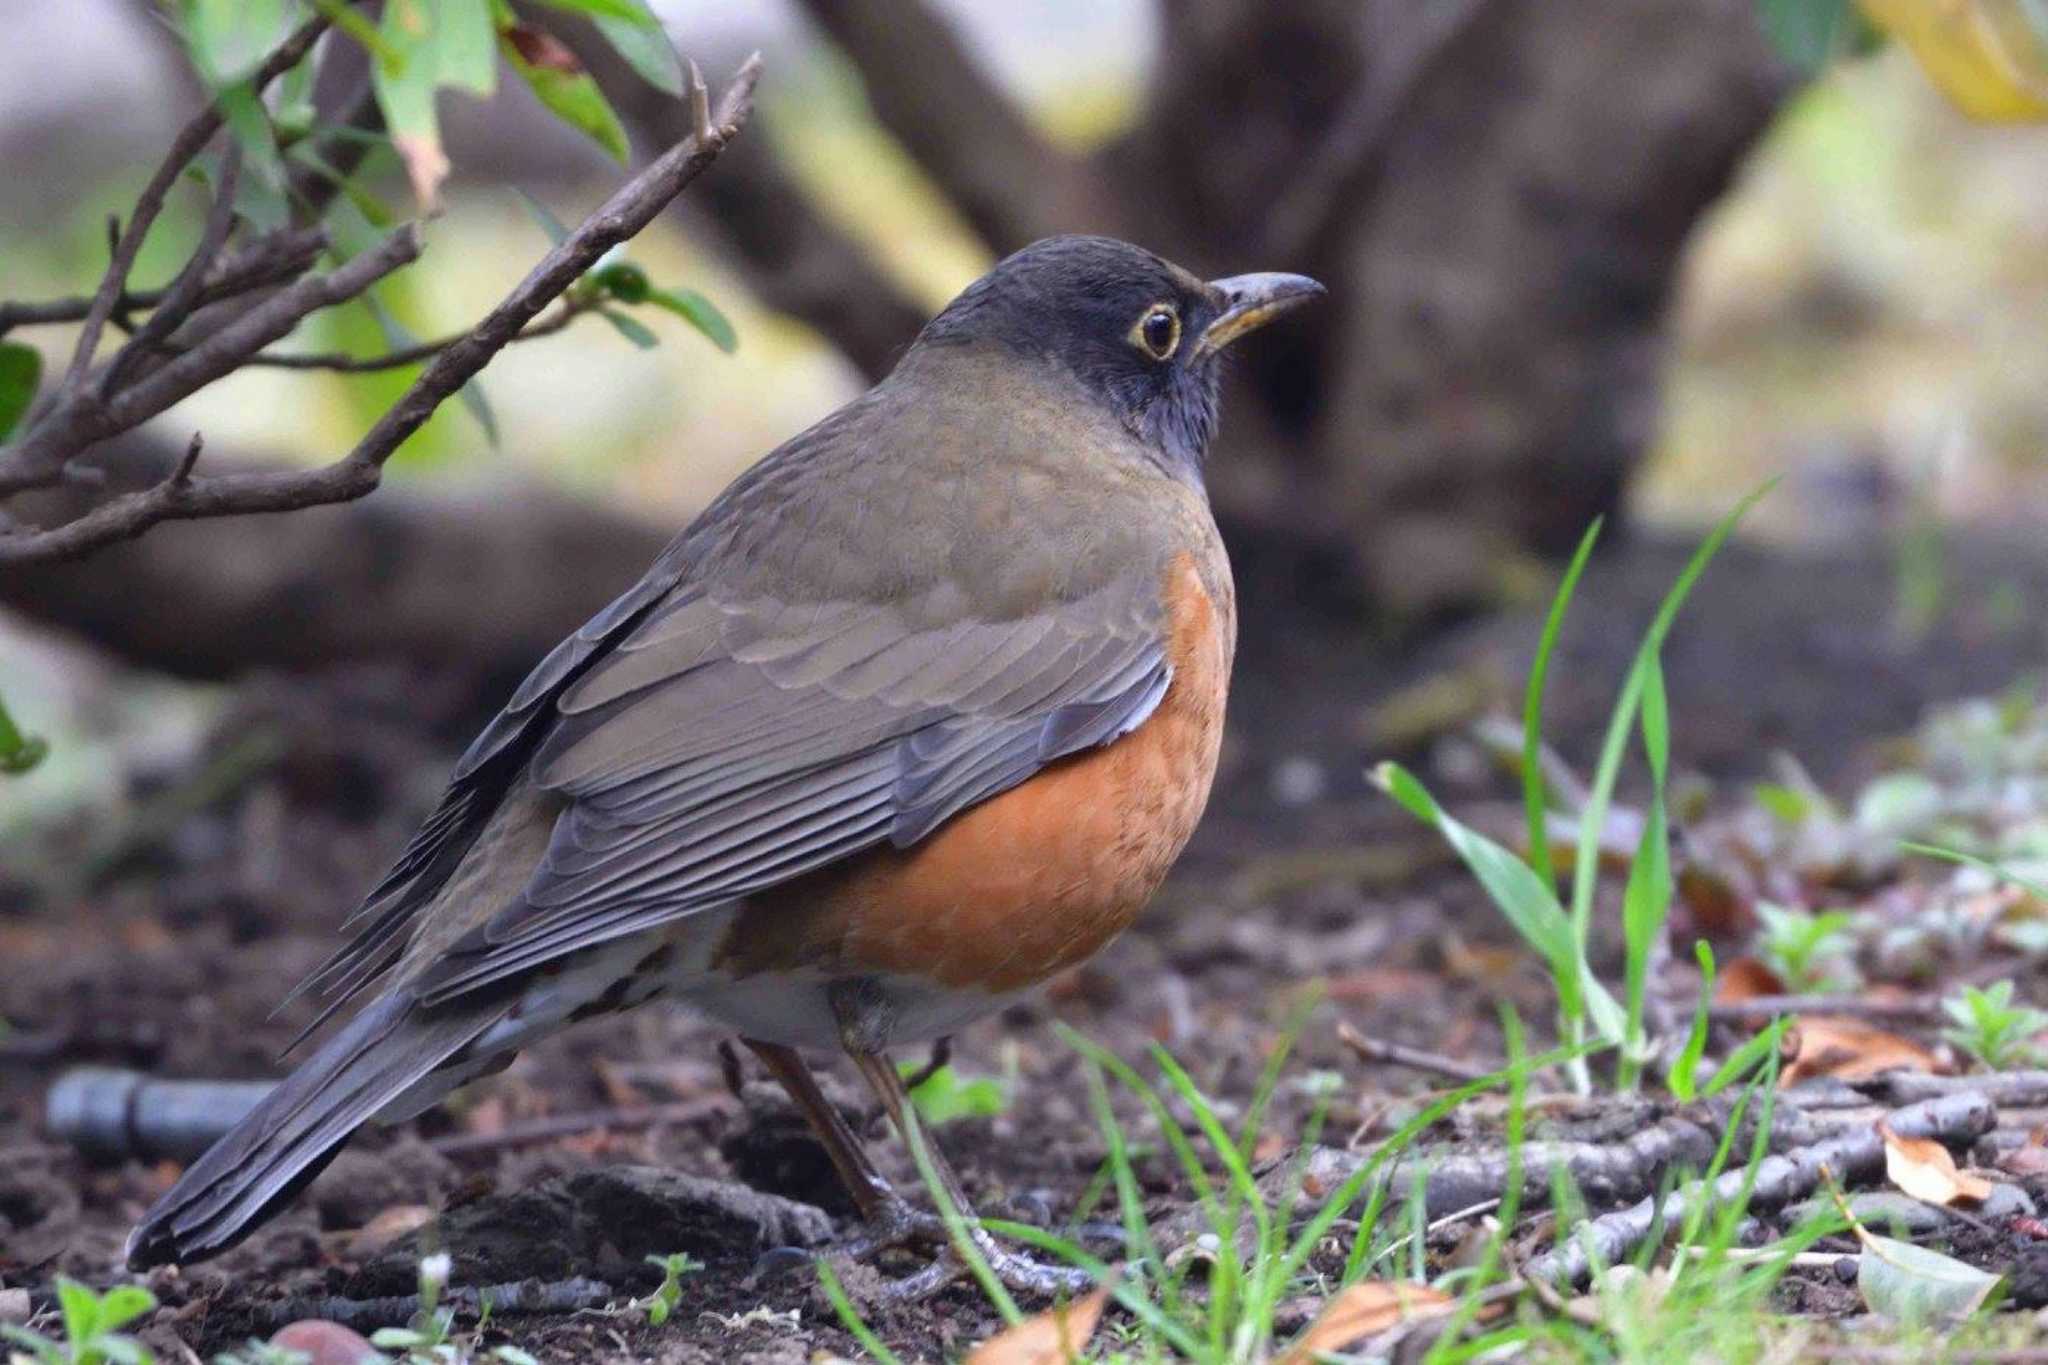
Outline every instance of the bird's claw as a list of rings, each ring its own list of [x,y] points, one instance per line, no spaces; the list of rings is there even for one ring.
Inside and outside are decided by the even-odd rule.
[[[909,1303],[926,1299],[968,1276],[968,1269],[952,1242],[942,1219],[898,1200],[869,1222],[858,1236],[817,1252],[786,1246],[765,1252],[755,1263],[749,1278],[768,1278],[821,1261],[865,1263],[892,1249],[923,1249],[934,1253],[931,1262],[916,1272],[885,1283],[872,1299],[884,1303]],[[1045,1298],[1076,1295],[1094,1288],[1093,1276],[1077,1268],[1045,1265],[1002,1246],[986,1231],[972,1227],[968,1233],[996,1278],[1014,1292]]]

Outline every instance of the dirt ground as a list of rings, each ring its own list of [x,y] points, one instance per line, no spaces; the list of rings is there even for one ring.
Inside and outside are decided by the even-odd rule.
[[[958,1038],[954,1066],[966,1075],[1015,1077],[1006,1110],[938,1131],[984,1213],[1063,1223],[1104,1156],[1075,1055],[1053,1032],[1060,1020],[1128,1058],[1164,1041],[1211,1095],[1242,1105],[1293,1001],[1315,982],[1323,992],[1288,1075],[1342,1078],[1327,1131],[1370,1133],[1392,1106],[1435,1083],[1399,1068],[1365,1066],[1337,1043],[1334,1025],[1464,1058],[1498,1060],[1495,1002],[1510,998],[1532,1022],[1548,1016],[1548,985],[1438,843],[1363,782],[1366,759],[1402,756],[1461,811],[1508,797],[1511,787],[1461,734],[1475,713],[1511,699],[1537,631],[1525,612],[1399,641],[1366,637],[1314,591],[1311,567],[1279,565],[1246,576],[1247,616],[1223,775],[1211,813],[1158,904],[1102,958]],[[42,1127],[45,1088],[65,1068],[99,1062],[179,1077],[264,1077],[313,1006],[276,1002],[333,947],[336,923],[400,845],[433,794],[451,753],[418,726],[416,681],[369,667],[319,679],[253,679],[196,771],[134,773],[135,800],[66,822],[0,862],[0,1147],[0,1282],[41,1291],[56,1272],[110,1283],[127,1226],[175,1172],[167,1162],[87,1160]],[[849,1226],[821,1153],[756,1072],[735,1098],[721,1074],[716,1030],[680,1011],[655,1008],[571,1030],[417,1123],[364,1136],[288,1211],[223,1259],[148,1280],[165,1305],[142,1334],[161,1350],[211,1356],[300,1314],[308,1297],[404,1295],[416,1250],[396,1236],[435,1208],[478,1229],[457,1262],[457,1283],[594,1277],[620,1299],[653,1286],[644,1255],[686,1251],[705,1263],[662,1328],[591,1310],[501,1319],[511,1338],[546,1360],[629,1354],[663,1362],[795,1361],[854,1347],[804,1274],[756,1274],[764,1250],[827,1237],[822,1211]],[[1933,699],[1994,692],[2048,657],[2048,619],[1997,609],[1998,601],[2043,601],[2048,557],[2020,546],[1959,547],[1941,625],[1910,646],[1892,632],[1893,569],[1874,551],[1795,561],[1738,545],[1713,567],[1666,653],[1678,764],[1730,789],[1783,748],[1838,791]],[[1685,547],[1641,540],[1594,563],[1556,667],[1551,735],[1571,762],[1588,765],[1615,683]],[[883,1337],[916,1356],[954,1355],[996,1325],[980,1295],[959,1287],[927,1303],[876,1314]],[[1823,1274],[1794,1281],[1786,1307],[1851,1312],[1854,1298]],[[552,1139],[521,1139],[540,1119],[615,1110],[613,1123]],[[1310,1086],[1284,1084],[1271,1130],[1282,1149],[1309,1106]],[[1167,1211],[1185,1196],[1165,1158],[1146,1158],[1147,1196]],[[910,1181],[902,1149],[871,1120],[883,1161]],[[666,1117],[650,1126],[620,1116],[652,1104]],[[665,1182],[630,1165],[722,1182]],[[738,1199],[735,1186],[797,1202]],[[858,1108],[850,1070],[836,1089]]]

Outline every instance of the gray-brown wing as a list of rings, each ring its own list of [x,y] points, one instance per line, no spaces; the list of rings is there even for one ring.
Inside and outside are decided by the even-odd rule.
[[[404,952],[415,919],[453,875],[555,721],[554,702],[559,693],[664,598],[682,576],[679,544],[663,555],[648,574],[561,643],[528,675],[509,703],[461,756],[441,801],[389,871],[342,926],[351,939],[287,996],[285,1002],[310,989],[329,997],[327,1004],[285,1050],[289,1053],[339,1009],[389,969]]]
[[[1156,708],[1170,681],[1156,577],[1136,571],[1077,600],[1019,619],[911,623],[868,602],[740,608],[685,587],[559,694],[556,720],[536,750],[532,772],[537,785],[568,799],[546,854],[522,897],[450,949],[416,981],[428,1006],[521,973],[561,956],[788,880],[885,841],[907,847],[963,808],[1024,781],[1051,761],[1128,733]]]

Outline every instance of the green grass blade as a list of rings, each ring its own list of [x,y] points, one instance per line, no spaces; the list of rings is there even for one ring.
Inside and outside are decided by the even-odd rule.
[[[1618,1083],[1623,1091],[1635,1090],[1647,1049],[1643,1026],[1649,960],[1665,929],[1673,897],[1666,794],[1669,748],[1668,708],[1661,666],[1655,654],[1646,656],[1641,711],[1642,734],[1652,780],[1650,802],[1639,844],[1631,865],[1623,899],[1625,1040],[1618,1066]]]
[[[1663,599],[1642,642],[1613,709],[1581,821],[1572,882],[1571,931],[1581,957],[1588,937],[1598,866],[1599,841],[1649,673],[1678,614],[1702,573],[1744,515],[1776,484],[1772,479],[1750,493],[1716,524],[1691,557]]]
[[[1148,1298],[1127,1277],[1120,1277],[1117,1269],[1068,1240],[1031,1225],[999,1220],[987,1220],[984,1225],[991,1232],[1039,1251],[1047,1252],[1094,1276],[1098,1282],[1111,1287],[1111,1296],[1148,1330],[1165,1339],[1189,1361],[1210,1359],[1200,1340]]]
[[[1666,1081],[1670,1093],[1681,1102],[1691,1102],[1696,1092],[1695,1076],[1708,1039],[1709,1025],[1709,1007],[1713,997],[1716,966],[1711,948],[1705,940],[1696,940],[1695,949],[1702,976],[1700,989],[1691,1026],[1683,1045],[1667,1070]]]
[[[853,1336],[863,1350],[880,1365],[902,1365],[900,1359],[879,1339],[851,1301],[828,1261],[821,1258],[816,1263],[817,1274],[822,1289],[844,1328]]]
[[[1905,851],[1978,868],[2005,882],[2018,886],[2037,899],[2048,902],[2048,888],[2033,880],[2016,874],[1998,862],[1961,851],[1913,841],[1901,841],[1899,847]]]
[[[932,1198],[954,1248],[987,1297],[1007,1324],[1014,1325],[1023,1321],[1023,1314],[991,1267],[972,1236],[966,1214],[952,1201],[939,1176],[921,1123],[913,1106],[903,1106],[900,1125],[907,1147]]]
[[[1524,731],[1521,776],[1529,836],[1528,858],[1532,871],[1554,890],[1555,876],[1550,857],[1545,783],[1542,767],[1542,715],[1549,668],[1570,602],[1605,520],[1596,517],[1583,536],[1567,568],[1548,611],[1526,685],[1524,701]]]

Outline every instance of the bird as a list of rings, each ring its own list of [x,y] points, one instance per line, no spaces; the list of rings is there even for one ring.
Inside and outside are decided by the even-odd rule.
[[[300,987],[325,1003],[293,1049],[350,1006],[356,1011],[175,1181],[132,1230],[125,1253],[131,1268],[200,1261],[236,1244],[302,1190],[366,1122],[403,1122],[560,1027],[660,998],[691,1006],[743,1040],[809,1120],[866,1225],[847,1255],[928,1240],[940,1254],[902,1284],[905,1296],[932,1292],[956,1270],[926,1215],[890,1186],[801,1053],[843,1051],[901,1131],[908,1097],[889,1050],[944,1037],[1093,955],[1132,922],[1189,841],[1214,783],[1236,638],[1235,587],[1204,484],[1227,347],[1325,290],[1307,276],[1266,271],[1206,281],[1143,248],[1104,236],[1045,238],[1004,258],[929,321],[883,380],[746,469],[662,551],[646,574],[546,655],[460,757],[437,807],[346,923],[344,945]],[[1002,1246],[971,1224],[993,1270],[1019,1291],[1064,1292],[1076,1279]],[[968,1211],[957,1176],[932,1152],[942,1194]]]

